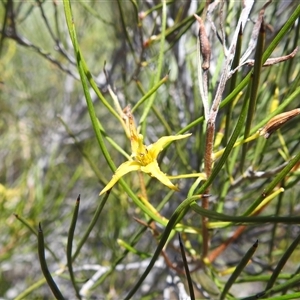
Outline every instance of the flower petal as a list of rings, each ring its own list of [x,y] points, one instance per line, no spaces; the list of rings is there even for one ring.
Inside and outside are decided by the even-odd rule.
[[[180,190],[169,180],[169,179],[166,174],[161,171],[156,160],[146,165],[148,166],[141,166],[141,171],[142,171],[149,174],[153,177],[157,178],[160,182],[167,186],[171,189],[178,191]]]
[[[113,187],[121,177],[128,173],[133,171],[140,170],[141,167],[139,163],[134,161],[127,161],[125,162],[119,166],[109,183],[106,185],[100,193],[99,195],[101,195]]]
[[[175,135],[161,137],[158,141],[148,146],[147,148],[151,155],[153,159],[156,159],[158,155],[167,145],[173,141],[183,139],[188,137],[192,134],[191,133],[189,134],[179,135],[173,136]]]

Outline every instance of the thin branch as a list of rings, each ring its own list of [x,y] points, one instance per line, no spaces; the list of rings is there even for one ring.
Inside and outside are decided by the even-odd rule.
[[[79,80],[79,76],[71,71],[71,70],[63,65],[57,60],[48,52],[45,51],[39,47],[31,43],[30,41],[23,37],[15,33],[11,35],[6,35],[6,37],[9,37],[16,41],[19,44],[28,48],[30,48],[32,49],[52,63],[58,67],[58,68],[74,78],[74,79]]]

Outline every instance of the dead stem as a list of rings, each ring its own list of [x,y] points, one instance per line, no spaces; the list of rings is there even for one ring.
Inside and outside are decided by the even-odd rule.
[[[206,140],[205,149],[205,163],[204,167],[207,178],[211,175],[212,166],[213,162],[212,156],[213,150],[213,144],[215,129],[215,123],[209,120],[207,124]],[[203,241],[202,256],[204,258],[206,257],[208,253],[209,243],[209,237],[208,230],[206,225],[208,221],[208,218],[204,217],[202,219],[202,237]],[[210,188],[207,188],[202,197],[202,206],[205,210],[209,208],[209,196],[208,198]]]
[[[224,32],[221,42],[224,48],[226,59],[221,74],[219,83],[217,89],[210,111],[205,111],[205,118],[207,121],[207,128],[205,146],[204,167],[207,178],[209,178],[211,174],[213,163],[213,146],[215,130],[215,124],[226,83],[229,77],[231,66],[235,52],[238,35],[242,27],[243,30],[249,16],[253,3],[254,2],[248,2],[250,3],[243,8],[236,29],[233,35],[232,41],[228,50],[226,48],[224,37]],[[208,254],[209,242],[209,236],[207,226],[207,218],[202,218],[202,237],[203,241],[202,258],[204,261]],[[203,50],[207,49],[203,45],[203,39],[201,42],[201,32],[202,34],[202,40],[204,30],[200,31],[203,24],[200,18],[195,16],[200,25],[199,36],[201,53],[203,61]],[[202,196],[202,207],[208,210],[209,204],[209,196]],[[215,4],[211,4],[208,8],[207,14],[210,20],[212,11],[216,8]],[[219,17],[221,24],[223,21],[223,6],[221,5],[219,13]],[[208,187],[204,193],[205,195],[209,195],[210,187]],[[204,96],[202,100],[205,108],[207,99]],[[204,70],[202,64],[202,70],[204,73],[207,64],[204,64]],[[202,81],[200,83],[200,90],[204,91],[203,86],[201,90]],[[212,21],[212,28],[216,28]],[[222,23],[221,26],[224,30],[224,26]],[[201,43],[202,41],[202,49],[201,47]]]

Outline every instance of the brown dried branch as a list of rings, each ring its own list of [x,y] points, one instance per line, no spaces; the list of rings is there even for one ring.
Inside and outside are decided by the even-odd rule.
[[[266,2],[261,10],[260,10],[258,18],[254,26],[252,33],[247,49],[243,55],[240,60],[242,63],[247,60],[247,59],[256,47],[259,34],[265,11],[266,7],[272,2],[270,0]]]
[[[251,165],[244,173],[244,174],[232,182],[230,189],[231,190],[235,188],[240,185],[243,181],[250,179],[252,180],[264,178],[269,178],[278,174],[288,163],[287,161],[279,166],[271,170],[267,171],[259,171],[253,170],[253,168]]]
[[[296,47],[291,53],[287,55],[274,58],[269,58],[263,65],[263,67],[272,66],[272,65],[286,61],[292,58],[296,55],[298,51],[298,47]],[[253,66],[255,61],[252,58],[251,60],[247,60],[245,63],[250,66]]]
[[[215,123],[222,97],[228,77],[229,72],[233,59],[236,47],[236,43],[240,29],[244,27],[245,25],[252,7],[253,3],[249,1],[249,3],[242,11],[239,20],[238,25],[234,33],[233,37],[223,69],[221,75],[219,84],[207,120],[207,128],[206,135],[205,148],[204,167],[207,178],[211,175],[211,171],[213,162],[212,157],[213,145],[215,130]],[[203,238],[202,258],[206,257],[208,253],[209,243],[210,243],[208,230],[206,225],[208,220],[204,216],[202,219],[202,240]],[[202,198],[202,207],[206,209],[208,208],[209,198],[207,197]],[[204,194],[209,194],[210,187],[208,187]]]
[[[284,62],[295,57],[298,51],[299,47],[296,47],[291,53],[287,55],[274,58],[269,58],[263,65],[263,67],[266,67],[271,66],[278,63]],[[229,78],[243,66],[246,65],[250,66],[254,66],[255,60],[251,59],[249,59],[240,64],[240,65],[231,71],[230,70],[229,77]]]

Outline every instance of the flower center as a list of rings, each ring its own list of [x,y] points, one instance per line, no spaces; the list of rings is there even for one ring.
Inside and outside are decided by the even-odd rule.
[[[146,147],[144,146],[143,152],[138,152],[133,158],[143,166],[145,166],[152,162],[153,160]]]

